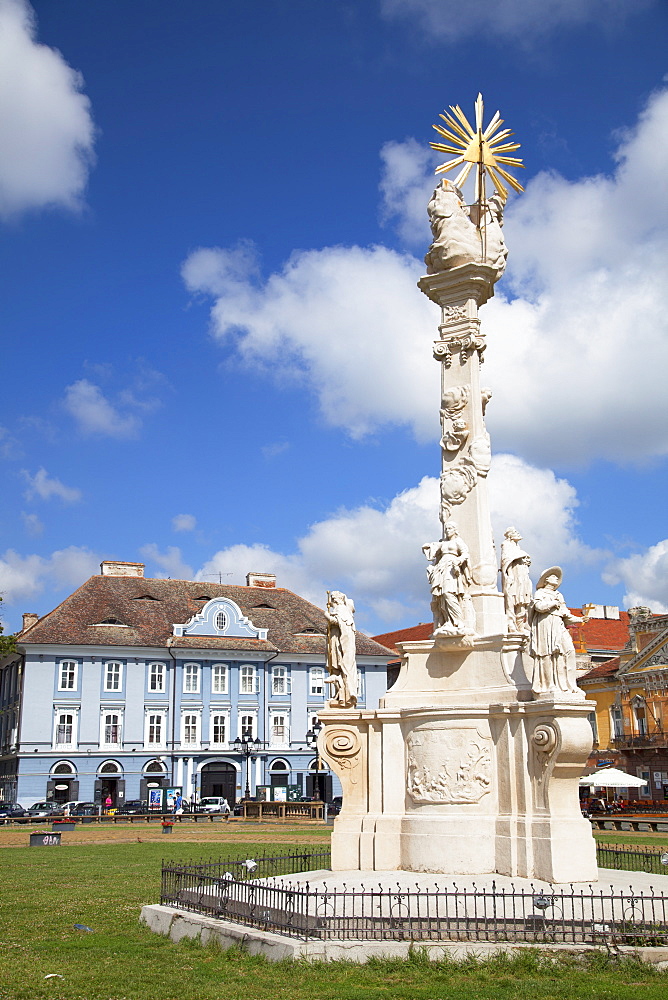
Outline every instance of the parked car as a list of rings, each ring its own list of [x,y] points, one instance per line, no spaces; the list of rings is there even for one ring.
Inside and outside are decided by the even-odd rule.
[[[80,801],[73,809],[70,810],[70,816],[97,816],[100,810],[99,806],[93,802]]]
[[[219,813],[223,812],[228,813],[230,809],[228,802],[224,797],[216,796],[201,798],[199,802],[200,811],[210,813]]]
[[[328,816],[335,816],[339,814],[342,808],[342,796],[335,796],[332,800],[328,807]]]
[[[25,820],[27,823],[29,816],[27,810],[15,802],[10,802],[0,801],[0,822],[4,823],[7,820]]]
[[[148,812],[147,802],[143,800],[129,800],[117,809],[117,815],[143,814]]]
[[[75,807],[80,804],[81,800],[71,800],[62,804],[62,806],[64,815],[66,816],[70,815],[71,811]]]
[[[52,801],[38,801],[28,808],[28,815],[33,818],[38,818],[42,817],[47,818],[57,816],[62,816],[64,813],[63,806]]]

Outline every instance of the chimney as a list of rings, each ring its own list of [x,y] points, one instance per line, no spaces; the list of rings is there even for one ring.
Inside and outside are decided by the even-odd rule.
[[[257,573],[249,572],[246,577],[246,584],[248,587],[269,588],[276,588],[276,577],[274,574],[264,573]]]
[[[23,621],[22,628],[22,632],[24,632],[32,626],[38,622],[40,616],[35,613],[23,613],[22,617]]]
[[[113,561],[103,561],[100,565],[100,575],[105,576],[130,577],[144,577],[145,564],[140,563]]]

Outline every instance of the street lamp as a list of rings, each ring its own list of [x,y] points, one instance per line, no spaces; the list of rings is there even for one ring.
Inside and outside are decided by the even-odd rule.
[[[322,727],[322,721],[316,720],[313,724],[312,729],[306,733],[306,742],[309,748],[315,751],[315,762],[317,793],[318,799],[323,803],[325,797],[321,779],[325,776],[321,774],[321,760],[319,755],[317,742],[318,736]]]
[[[246,761],[246,784],[244,796],[245,799],[250,799],[251,795],[250,790],[249,771],[250,773],[250,758],[256,755],[264,745],[259,739],[251,737],[238,737],[231,742],[236,752],[242,754]]]

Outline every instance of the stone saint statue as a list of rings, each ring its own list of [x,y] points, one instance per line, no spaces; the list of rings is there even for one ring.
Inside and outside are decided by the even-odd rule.
[[[476,215],[472,220],[470,208],[465,204],[462,192],[447,180],[443,180],[436,188],[427,208],[432,231],[433,241],[425,258],[428,274],[436,273],[468,263],[483,263],[491,266],[497,271],[495,281],[502,275],[505,268],[507,254],[502,231],[503,206],[501,200],[495,195],[486,202],[478,228]],[[472,211],[480,212],[477,205]]]
[[[458,533],[456,522],[448,521],[444,527],[444,538],[437,543],[428,543],[423,546],[423,552],[430,561],[427,572],[432,595],[431,607],[434,619],[434,636],[458,636],[475,635],[474,614],[468,591],[472,583],[469,549]]]
[[[354,615],[355,609],[353,601],[340,591],[329,592],[325,614],[328,621],[327,664],[329,676],[325,683],[331,685],[331,697],[329,707],[352,708],[357,705],[358,687],[356,656],[356,635],[354,625]]]
[[[539,696],[549,693],[585,696],[576,686],[576,662],[574,645],[566,624],[581,624],[589,619],[571,615],[562,595],[558,590],[563,578],[561,567],[552,567],[542,573],[529,608],[528,619],[530,630],[530,654],[534,660],[532,683],[534,695]]]
[[[504,602],[509,632],[528,634],[527,612],[532,599],[532,585],[529,575],[530,557],[518,544],[523,538],[516,528],[510,527],[504,532],[504,540],[501,547],[501,568]]]

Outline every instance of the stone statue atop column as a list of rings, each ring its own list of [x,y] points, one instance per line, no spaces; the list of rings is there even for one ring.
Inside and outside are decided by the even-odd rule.
[[[325,613],[328,623],[327,650],[327,667],[329,676],[325,682],[331,686],[330,707],[345,708],[353,708],[357,705],[358,687],[356,656],[356,636],[354,624],[354,615],[355,609],[353,601],[340,591],[329,592]]]
[[[501,199],[495,195],[489,198],[482,209],[477,204],[470,208],[466,205],[461,191],[450,180],[442,180],[436,188],[428,205],[428,212],[433,241],[425,258],[428,273],[436,273],[467,263],[481,263],[489,265],[496,271],[496,281],[505,271],[507,252],[502,232],[503,206]]]
[[[428,578],[432,594],[431,606],[434,619],[434,636],[470,636],[475,634],[475,625],[473,607],[468,593],[473,581],[471,571],[469,548],[460,536],[455,522],[450,521],[445,524],[443,540],[433,543],[428,543],[423,546],[423,552],[430,561],[427,571]]]
[[[563,576],[561,567],[555,566],[544,571],[538,581],[537,588],[530,605],[528,615],[530,630],[530,654],[533,659],[532,689],[535,697],[568,695],[584,698],[584,694],[576,686],[576,660],[574,644],[566,624],[581,624],[588,620],[571,614],[558,588],[561,584]]]
[[[527,612],[532,599],[532,586],[529,574],[530,557],[518,544],[523,538],[516,528],[510,527],[505,531],[501,551],[501,568],[504,603],[509,631],[520,634],[528,634]]]

